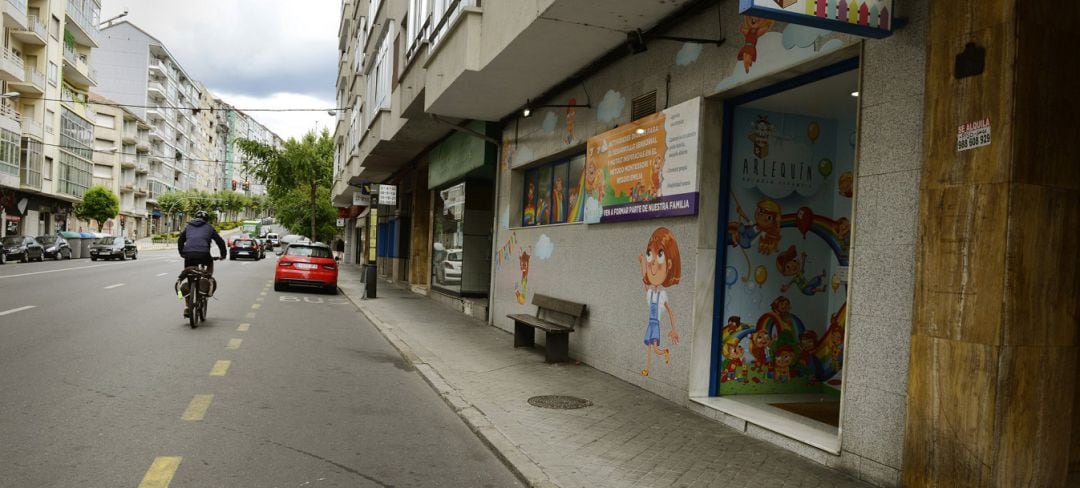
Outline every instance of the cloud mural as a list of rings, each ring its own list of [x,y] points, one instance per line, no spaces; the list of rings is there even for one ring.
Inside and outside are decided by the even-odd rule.
[[[785,49],[791,49],[795,47],[804,48],[813,46],[818,38],[830,32],[824,30],[797,24],[790,24],[783,30],[782,37],[782,44]]]
[[[598,106],[596,112],[597,120],[603,123],[611,123],[620,117],[626,105],[626,98],[621,94],[613,90],[608,90],[604,97]]]
[[[688,42],[683,44],[682,48],[676,53],[676,64],[680,66],[686,66],[692,63],[698,59],[703,49],[702,43],[692,43]]]
[[[554,244],[550,238],[546,234],[542,234],[534,245],[534,251],[533,256],[539,258],[542,262],[550,259],[554,251]]]
[[[558,117],[556,115],[553,111],[547,111],[542,123],[542,129],[545,134],[550,134],[554,133],[556,126]]]
[[[749,73],[745,71],[742,63],[736,59],[732,64],[731,74],[718,82],[715,91],[722,91],[739,85],[745,82],[783,69],[823,52],[841,47],[845,44],[837,38],[825,43],[820,50],[814,48],[814,42],[807,40],[808,32],[798,30],[788,36],[785,28],[785,34],[778,32],[769,32],[758,38],[756,48],[757,59]],[[789,48],[785,47],[785,38],[790,38],[793,47]],[[808,47],[800,47],[796,44],[809,42]]]

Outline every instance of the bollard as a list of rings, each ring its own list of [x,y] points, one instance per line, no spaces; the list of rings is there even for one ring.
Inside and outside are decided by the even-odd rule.
[[[365,298],[371,299],[376,298],[377,278],[377,264],[367,264],[365,267]]]

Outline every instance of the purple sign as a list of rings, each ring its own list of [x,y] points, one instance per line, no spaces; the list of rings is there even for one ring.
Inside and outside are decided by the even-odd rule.
[[[604,223],[629,221],[643,219],[696,215],[698,208],[698,193],[694,192],[661,197],[653,200],[605,206],[600,222]]]

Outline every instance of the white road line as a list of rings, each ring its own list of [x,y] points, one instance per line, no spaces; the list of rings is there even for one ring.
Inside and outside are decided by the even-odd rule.
[[[169,273],[160,273],[155,276],[159,277],[164,276],[168,274]]]
[[[116,284],[104,287],[105,290],[117,288],[126,285],[123,283],[120,283]]]
[[[0,312],[0,316],[3,316],[15,313],[22,311],[31,309],[37,307],[35,306],[23,306],[25,307],[14,308],[16,309],[11,309],[6,311]]]
[[[70,268],[59,269],[44,271],[26,273],[10,275],[0,276],[0,280],[5,279],[20,277],[37,275],[71,271],[75,270],[88,269],[106,266],[122,266],[125,264],[115,263],[106,263],[102,264],[92,265]],[[165,258],[159,258],[155,259],[138,260],[139,263],[143,263],[161,260]],[[132,263],[128,265],[135,265]]]

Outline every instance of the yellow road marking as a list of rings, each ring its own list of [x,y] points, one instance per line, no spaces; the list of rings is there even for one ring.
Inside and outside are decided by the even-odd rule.
[[[261,306],[261,304],[256,303],[251,306],[252,309],[259,309]]]
[[[231,364],[231,360],[220,360],[215,363],[210,372],[210,376],[225,376]]]
[[[253,312],[248,312],[245,316],[245,318],[251,319],[255,318],[255,313]]]
[[[200,421],[204,419],[205,414],[211,403],[214,396],[213,394],[200,394],[194,396],[194,397],[182,415],[181,419],[188,421]]]
[[[238,327],[237,331],[244,332],[248,331],[250,327],[250,323],[241,323]]]
[[[167,488],[169,485],[182,460],[182,457],[174,456],[165,456],[155,458],[151,466],[147,471],[137,488]]]
[[[226,347],[228,349],[234,349],[234,350],[239,348],[242,341],[242,339],[237,338],[234,338],[230,339]]]
[[[266,296],[268,292],[264,291],[260,293],[260,296]]]

